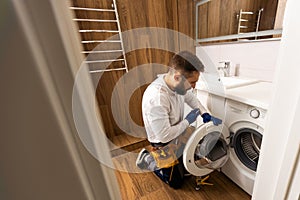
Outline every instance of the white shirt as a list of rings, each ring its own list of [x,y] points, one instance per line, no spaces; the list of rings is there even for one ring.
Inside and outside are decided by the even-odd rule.
[[[180,95],[170,89],[165,82],[164,79],[165,74],[161,74],[163,75],[158,75],[158,78],[149,85],[144,93],[142,101],[142,110],[144,123],[148,138],[149,142],[154,143],[166,143],[174,139],[180,135],[189,126],[189,122],[187,120],[183,119],[184,115],[184,103],[187,103],[190,107],[195,108],[200,108],[200,112],[202,113],[207,112],[200,102],[192,92],[190,89],[185,95]]]

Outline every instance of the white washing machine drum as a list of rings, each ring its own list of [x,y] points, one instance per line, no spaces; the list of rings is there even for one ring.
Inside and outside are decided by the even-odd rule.
[[[224,131],[228,131],[228,129],[222,125],[216,126],[211,123],[204,124],[195,130],[189,139],[185,147],[183,154],[183,162],[185,167],[188,172],[196,176],[203,176],[212,172],[213,170],[221,168],[226,162],[228,160],[229,156],[228,146],[222,134]]]

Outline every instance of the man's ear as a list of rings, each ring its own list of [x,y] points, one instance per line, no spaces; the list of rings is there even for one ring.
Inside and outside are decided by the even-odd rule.
[[[182,77],[181,73],[179,71],[175,71],[174,76],[174,80],[177,81],[181,81]]]
[[[174,77],[175,82],[176,81],[180,81],[181,79],[181,75],[179,74],[175,74]]]

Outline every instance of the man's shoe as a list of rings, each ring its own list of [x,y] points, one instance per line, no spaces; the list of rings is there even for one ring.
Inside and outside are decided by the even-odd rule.
[[[149,156],[149,152],[144,148],[143,148],[138,155],[136,161],[136,166],[137,166],[141,169],[147,169],[147,166],[148,164],[145,159],[148,154]]]

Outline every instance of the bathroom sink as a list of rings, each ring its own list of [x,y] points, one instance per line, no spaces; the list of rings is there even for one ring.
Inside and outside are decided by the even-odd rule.
[[[248,78],[241,77],[237,77],[231,76],[233,77],[220,77],[214,74],[203,73],[196,85],[196,89],[204,90],[212,92],[225,92],[225,90],[238,87],[247,85],[259,82],[259,80]]]
[[[259,82],[258,80],[246,78],[236,77],[220,77],[220,80],[224,87],[227,89],[238,87],[251,84]]]

